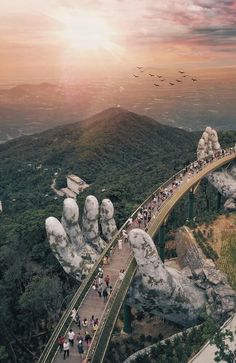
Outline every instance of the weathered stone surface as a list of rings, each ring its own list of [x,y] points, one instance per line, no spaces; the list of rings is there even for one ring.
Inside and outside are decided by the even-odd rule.
[[[112,202],[108,199],[104,199],[101,204],[100,209],[100,221],[103,235],[105,240],[111,242],[114,237],[117,231],[117,228],[116,223],[114,217],[114,208]]]
[[[135,307],[139,310],[143,310],[160,316],[166,319],[184,326],[191,326],[197,323],[200,319],[203,312],[207,310],[210,315],[217,319],[227,316],[235,310],[236,304],[236,294],[228,284],[226,276],[216,268],[213,262],[208,260],[197,246],[195,239],[190,230],[185,226],[180,228],[177,234],[177,242],[181,257],[181,264],[184,268],[181,272],[166,266],[162,263],[155,246],[149,235],[140,229],[134,229],[129,234],[129,240],[133,248],[135,258],[138,265],[138,270],[128,294],[127,303]]]
[[[79,268],[82,262],[81,256],[77,255],[74,246],[70,242],[62,225],[57,219],[53,217],[47,218],[45,223],[46,227],[47,235],[51,248],[54,254],[66,272],[80,278],[81,274]]]
[[[98,201],[96,197],[90,195],[86,198],[84,206],[83,219],[83,232],[84,238],[86,243],[88,243],[99,253],[103,252],[102,251],[106,246],[106,244],[102,239],[99,234],[98,220],[99,212],[99,205]]]
[[[227,199],[224,205],[225,209],[230,210],[236,210],[236,162],[234,162],[229,166],[224,167],[208,175],[208,179],[211,184],[223,195],[227,198]],[[216,154],[222,151],[221,147],[218,141],[218,137],[217,133],[213,128],[207,127],[198,143],[197,154],[198,159],[204,159],[208,157]]]
[[[129,234],[129,239],[134,251],[134,255],[138,265],[138,272],[132,284],[127,301],[130,305],[135,305],[138,309],[147,311],[184,326],[190,326],[197,323],[201,314],[204,310],[206,301],[204,292],[196,287],[193,282],[178,271],[172,268],[165,267],[160,258],[151,237],[145,232],[139,229],[133,229]]]
[[[79,251],[84,244],[84,241],[81,229],[80,228],[78,221],[79,217],[79,209],[77,204],[75,200],[71,198],[67,198],[64,200],[63,207],[63,211],[61,223],[65,230],[70,240],[71,244],[73,244],[75,248],[76,251]]]
[[[99,255],[102,251],[106,244],[99,235],[98,219],[99,211],[98,200],[92,196],[88,196],[85,201],[83,221],[83,234],[79,225],[79,209],[77,204],[74,199],[66,198],[63,205],[62,224],[56,218],[52,217],[47,218],[45,223],[47,235],[52,251],[66,272],[73,275],[76,279],[81,280],[89,273]],[[112,203],[108,200],[106,200],[105,206],[109,204],[108,223],[106,219],[104,223],[110,227],[109,232],[114,234],[114,228],[112,230],[111,224],[114,227],[114,221],[111,221],[114,211]]]

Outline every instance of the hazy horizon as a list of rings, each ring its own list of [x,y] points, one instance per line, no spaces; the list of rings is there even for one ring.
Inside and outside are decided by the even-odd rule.
[[[202,129],[207,123],[219,129],[235,128],[236,74],[236,0],[179,0],[173,1],[149,0],[142,2],[135,0],[85,0],[81,2],[73,0],[43,0],[39,2],[35,0],[15,0],[14,5],[0,0],[1,5],[0,26],[0,141],[28,133],[36,132],[43,129],[87,117],[109,107],[122,107],[138,113],[147,115],[162,123],[190,130]],[[38,84],[44,82],[60,85],[61,89],[53,90],[41,89],[37,95],[37,89],[11,92],[9,88],[22,84]]]

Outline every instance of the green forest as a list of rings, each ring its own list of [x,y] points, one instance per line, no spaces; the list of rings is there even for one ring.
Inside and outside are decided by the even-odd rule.
[[[91,186],[77,198],[82,212],[85,196],[92,194],[96,196],[100,203],[103,198],[110,198],[115,205],[116,219],[119,226],[139,204],[159,185],[194,159],[199,134],[162,125],[151,119],[124,110],[110,109],[83,123],[63,126],[38,134],[25,137],[0,145],[0,198],[4,209],[0,216],[0,342],[0,362],[36,362],[52,330],[79,284],[64,272],[50,250],[45,234],[44,221],[49,216],[61,217],[63,199],[55,195],[50,186],[56,175],[58,188],[65,186],[66,176],[69,172],[78,175]],[[213,188],[204,182],[199,190],[196,210],[199,219],[209,221],[216,216],[216,198]],[[185,222],[187,214],[182,213],[187,201],[184,199],[171,215],[168,228],[175,228]],[[224,132],[219,135],[222,146],[234,145],[236,137],[236,132]]]

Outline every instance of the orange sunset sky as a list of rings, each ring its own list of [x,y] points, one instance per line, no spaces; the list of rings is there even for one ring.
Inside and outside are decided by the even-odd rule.
[[[151,68],[177,68],[210,69],[222,67],[234,67],[236,63],[236,0],[228,0],[100,0],[14,0],[6,1],[0,0],[1,9],[0,18],[0,81],[29,80],[61,80],[69,78],[74,80],[84,77],[90,79],[102,77],[110,73],[117,77],[124,75],[137,65],[144,65]]]

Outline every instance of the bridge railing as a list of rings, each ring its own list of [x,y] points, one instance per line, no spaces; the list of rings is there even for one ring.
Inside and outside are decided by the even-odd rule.
[[[43,351],[37,363],[48,363],[52,362],[58,348],[58,344],[57,340],[60,335],[65,335],[68,331],[70,327],[72,322],[71,315],[73,309],[79,310],[78,309],[86,297],[96,277],[98,272],[98,268],[102,265],[104,257],[107,255],[111,248],[115,246],[121,234],[123,229],[127,228],[128,224],[128,219],[121,227],[112,240],[107,246],[101,254],[97,260],[94,266],[87,277],[82,283],[74,295],[69,304],[66,310],[63,314],[54,330]],[[163,189],[170,185],[175,179],[179,177],[182,172],[182,173],[191,166],[189,165],[172,176],[148,196],[143,203],[142,202],[130,216],[133,220],[136,217],[139,210],[152,200],[154,195],[158,193]],[[128,271],[127,271],[123,282],[128,281],[126,278]]]
[[[94,335],[89,349],[87,353],[87,356],[91,357],[94,353],[99,340],[100,340],[101,335],[104,330],[105,324],[107,320],[108,315],[110,315],[112,307],[119,291],[121,290],[124,292],[122,288],[122,284],[123,280],[117,279],[117,280],[114,286],[111,294],[106,305],[103,313],[100,319],[98,327],[95,334]],[[127,265],[125,269],[126,273],[128,273],[129,269],[130,264],[131,265],[133,258],[133,254],[131,251],[129,258],[127,262]],[[126,295],[125,293],[124,296]]]

